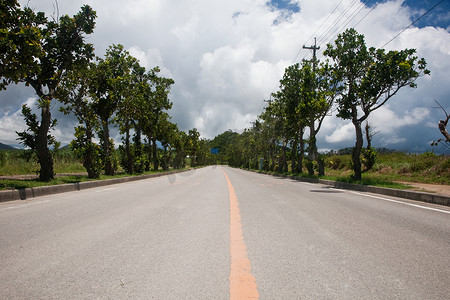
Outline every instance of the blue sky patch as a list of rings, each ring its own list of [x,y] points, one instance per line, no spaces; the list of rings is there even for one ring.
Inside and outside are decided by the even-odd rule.
[[[407,0],[403,2],[403,6],[407,6],[417,11],[414,15],[412,21],[414,21],[427,11],[437,4],[440,3],[436,7],[417,22],[413,25],[420,28],[428,26],[439,27],[450,30],[450,0],[445,0],[441,2],[441,4],[439,0]]]
[[[289,0],[271,0],[267,2],[266,5],[270,6],[276,9],[283,10],[287,10],[293,13],[297,13],[300,12],[300,8],[298,4],[299,3],[293,3]]]

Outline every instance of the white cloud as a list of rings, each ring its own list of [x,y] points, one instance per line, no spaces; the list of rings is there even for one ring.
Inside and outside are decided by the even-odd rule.
[[[399,116],[400,112],[398,114],[390,109],[390,106],[387,104],[372,113],[369,118],[369,121],[372,125],[374,129],[382,134],[391,134],[401,127],[422,124],[430,114],[430,110],[428,108],[418,107],[414,108],[410,111],[405,111],[403,116]]]
[[[355,130],[353,124],[350,122],[346,124],[335,129],[331,134],[326,136],[325,139],[328,143],[338,143],[346,141],[350,141],[354,140],[355,134]]]
[[[148,70],[152,69],[153,67],[158,66],[161,71],[159,75],[171,78],[174,76],[170,71],[165,65],[163,58],[159,50],[154,48],[146,51],[141,50],[138,46],[133,46],[128,49],[130,55],[138,59],[140,63],[140,65],[144,67]]]
[[[391,145],[407,142],[405,141],[408,139],[404,138],[399,138],[399,137],[395,135],[395,136],[388,137],[384,138],[381,139],[382,145],[385,147]]]
[[[174,120],[184,131],[197,126],[203,136],[210,138],[228,129],[244,129],[260,112],[264,101],[277,89],[285,67],[305,57],[311,57],[311,51],[302,49],[302,45],[313,43],[312,35],[328,17],[327,21],[315,34],[323,51],[336,35],[326,30],[337,24],[338,17],[353,1],[343,1],[333,16],[328,16],[341,0],[294,0],[290,2],[299,4],[300,13],[284,14],[266,5],[267,0],[234,0],[218,2],[207,0],[190,1],[170,0],[133,0],[129,1],[107,0],[73,1],[59,1],[60,14],[75,14],[83,3],[91,4],[98,16],[96,28],[87,41],[94,44],[97,55],[102,56],[109,45],[121,43],[148,68],[158,65],[162,70],[162,75],[175,79],[170,98],[175,103],[171,112]],[[446,30],[429,27],[418,29],[413,26],[385,47],[389,49],[417,48],[418,57],[426,57],[432,76],[418,80],[418,89],[405,88],[373,117],[377,127],[387,134],[402,136],[399,132],[405,123],[414,130],[428,122],[435,123],[440,117],[440,111],[432,109],[434,98],[445,106],[450,96],[450,86],[447,81],[450,76],[450,33]],[[367,45],[380,47],[408,25],[416,14],[416,10],[409,9],[402,0],[382,2],[355,28],[366,36]],[[346,122],[330,116],[326,121],[319,136],[318,147],[328,148],[343,143],[353,144],[353,127]],[[34,94],[31,88],[24,88],[19,98],[13,99],[13,92],[0,92],[0,101],[7,111],[15,112],[21,107],[11,108]],[[21,0],[22,3],[51,14],[53,10],[54,0]],[[373,8],[366,7],[347,25],[352,26]],[[61,135],[69,131],[70,123],[59,117]],[[356,11],[363,3],[358,0],[348,12]],[[344,24],[345,16],[340,24]]]
[[[2,116],[0,116],[0,130],[1,142],[8,144],[14,144],[12,145],[18,144],[16,131],[21,132],[27,129],[22,113],[21,107],[12,113],[6,113]],[[32,112],[35,108],[36,98],[30,97],[23,103],[22,103],[32,108]]]

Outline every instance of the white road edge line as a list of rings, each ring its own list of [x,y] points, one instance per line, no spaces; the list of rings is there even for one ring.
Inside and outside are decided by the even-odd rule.
[[[420,208],[424,209],[429,210],[450,214],[450,211],[443,210],[429,207],[400,201],[386,198],[372,195],[361,193],[353,191],[337,189],[336,190],[349,192],[355,194],[368,197],[379,199],[385,201],[402,204],[409,206]]]
[[[111,190],[115,190],[117,188],[113,187],[115,188],[104,188],[100,190],[96,191],[96,193],[98,193]]]
[[[312,186],[316,186],[319,184],[315,183],[303,182],[301,183],[304,184]]]
[[[5,207],[5,209],[14,209],[28,206],[33,205],[41,204],[46,203],[51,201],[49,200],[42,200],[44,201],[33,202],[29,202],[25,204],[23,204],[16,206]]]

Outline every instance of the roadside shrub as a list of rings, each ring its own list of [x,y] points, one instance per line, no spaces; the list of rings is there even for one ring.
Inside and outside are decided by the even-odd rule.
[[[372,147],[370,148],[366,148],[362,149],[362,157],[361,161],[364,166],[365,166],[366,170],[367,171],[372,169],[375,163],[377,155],[377,151]]]
[[[351,159],[349,155],[332,155],[334,156],[330,156],[325,159],[325,163],[326,167],[327,167],[334,170],[342,170],[350,167],[351,163]]]
[[[430,169],[437,163],[438,159],[438,158],[435,153],[428,152],[424,153],[416,156],[412,164],[411,165],[411,171],[414,172],[418,172],[425,171]]]

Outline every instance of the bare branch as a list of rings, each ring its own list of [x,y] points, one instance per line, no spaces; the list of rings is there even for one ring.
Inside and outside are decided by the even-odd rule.
[[[445,116],[446,114],[446,119],[444,120],[440,120],[438,126],[439,129],[442,134],[446,139],[446,142],[450,142],[450,135],[446,128],[447,125],[450,118],[450,117],[446,111],[439,102],[435,100],[435,101],[444,112]]]

